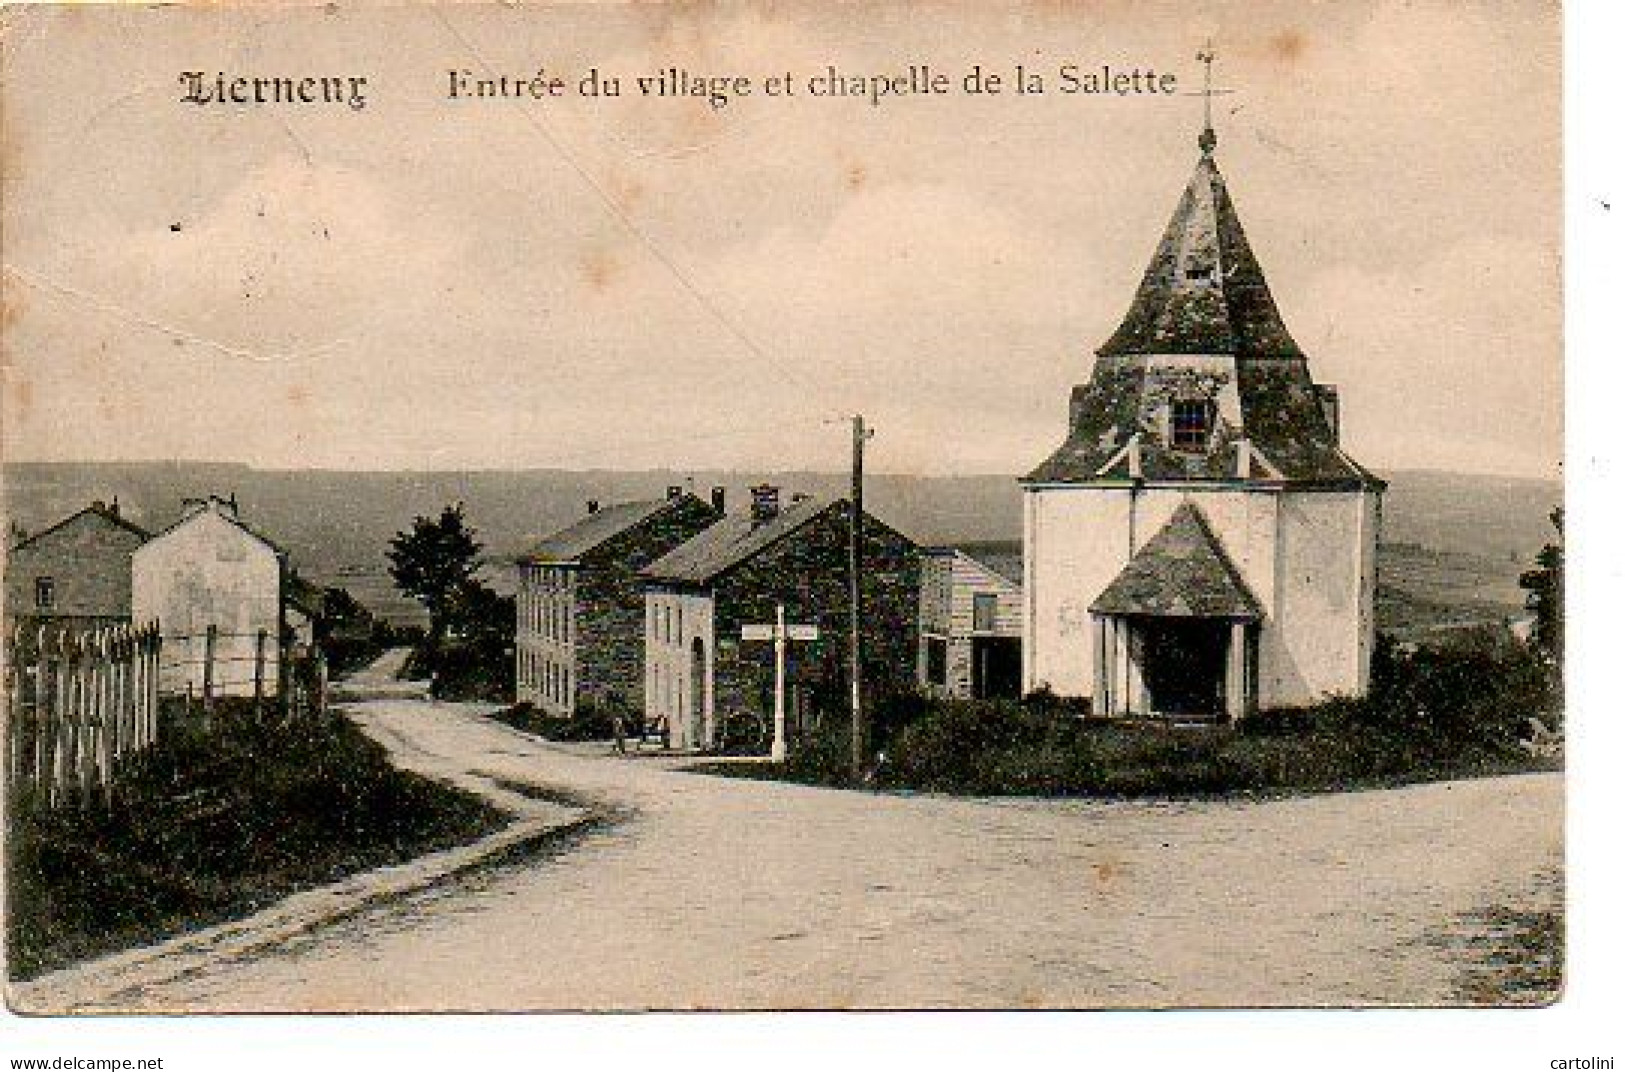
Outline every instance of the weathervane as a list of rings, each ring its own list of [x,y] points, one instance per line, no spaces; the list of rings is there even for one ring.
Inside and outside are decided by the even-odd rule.
[[[1204,126],[1198,140],[1199,146],[1204,154],[1211,154],[1216,145],[1217,140],[1212,124],[1211,104],[1213,96],[1233,93],[1232,89],[1215,89],[1212,84],[1212,67],[1216,56],[1211,36],[1195,58],[1204,65],[1204,89],[1198,95],[1203,96]]]

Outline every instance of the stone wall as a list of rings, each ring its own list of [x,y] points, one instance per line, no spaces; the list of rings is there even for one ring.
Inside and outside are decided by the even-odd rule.
[[[576,702],[617,703],[634,712],[644,709],[644,582],[640,574],[646,566],[709,526],[718,516],[708,503],[687,494],[669,508],[619,534],[583,556],[575,594]]]
[[[792,687],[794,722],[844,716],[848,708],[848,570],[847,549],[849,506],[839,502],[808,524],[718,580],[716,586],[714,705],[718,721],[745,710],[771,717],[773,654],[771,643],[742,643],[739,639],[741,625],[773,623],[777,604],[784,603],[788,623],[818,625],[820,640],[791,644],[788,676]],[[918,632],[920,566],[918,551],[910,540],[870,518],[865,527],[865,617],[864,654],[866,691],[869,697],[910,690],[914,683]]]

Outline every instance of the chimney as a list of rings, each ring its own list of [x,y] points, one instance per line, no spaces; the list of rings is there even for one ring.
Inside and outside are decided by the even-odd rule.
[[[596,499],[588,499],[586,502],[586,511],[588,515],[596,514],[600,508],[600,502]]]
[[[779,515],[779,487],[769,484],[755,485],[750,489],[752,498],[751,515],[753,525],[758,525],[771,521]]]
[[[98,499],[93,501],[91,505],[93,509],[99,512],[105,512],[107,509],[107,504],[102,500]]]
[[[1315,384],[1314,389],[1316,398],[1335,442],[1340,441],[1340,407],[1338,389],[1333,385]]]
[[[108,509],[112,517],[117,518],[121,516],[118,496],[114,495],[111,500]]]
[[[719,515],[725,514],[726,498],[726,488],[723,486],[712,486],[710,494],[710,499],[713,510]]]
[[[684,489],[682,485],[669,485],[666,490],[666,496],[668,500],[677,500],[683,493]]]

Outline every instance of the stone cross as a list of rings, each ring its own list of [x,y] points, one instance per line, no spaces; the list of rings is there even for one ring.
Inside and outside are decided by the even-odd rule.
[[[774,732],[771,751],[772,762],[783,762],[787,756],[785,699],[786,687],[786,654],[789,641],[816,641],[820,635],[817,626],[808,624],[786,624],[784,606],[780,603],[776,609],[776,619],[774,624],[747,624],[742,626],[741,637],[742,641],[771,641],[774,645],[775,667],[774,714]]]

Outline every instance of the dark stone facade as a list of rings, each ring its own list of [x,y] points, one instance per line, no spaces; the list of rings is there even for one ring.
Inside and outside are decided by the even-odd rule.
[[[804,726],[813,718],[843,717],[849,706],[848,502],[840,501],[775,544],[715,579],[709,587],[715,599],[714,711],[719,722],[742,710],[771,714],[774,673],[772,644],[739,642],[741,625],[772,622],[780,602],[790,623],[818,625],[820,640],[791,644],[788,659],[795,720]],[[913,541],[869,517],[864,532],[864,677],[867,695],[871,698],[910,690],[913,686],[918,630],[920,558]]]
[[[686,494],[655,515],[614,536],[580,556],[574,604],[576,702],[624,705],[629,711],[642,712],[644,701],[644,582],[639,574],[647,565],[712,524],[719,515],[711,505],[697,497]]]

